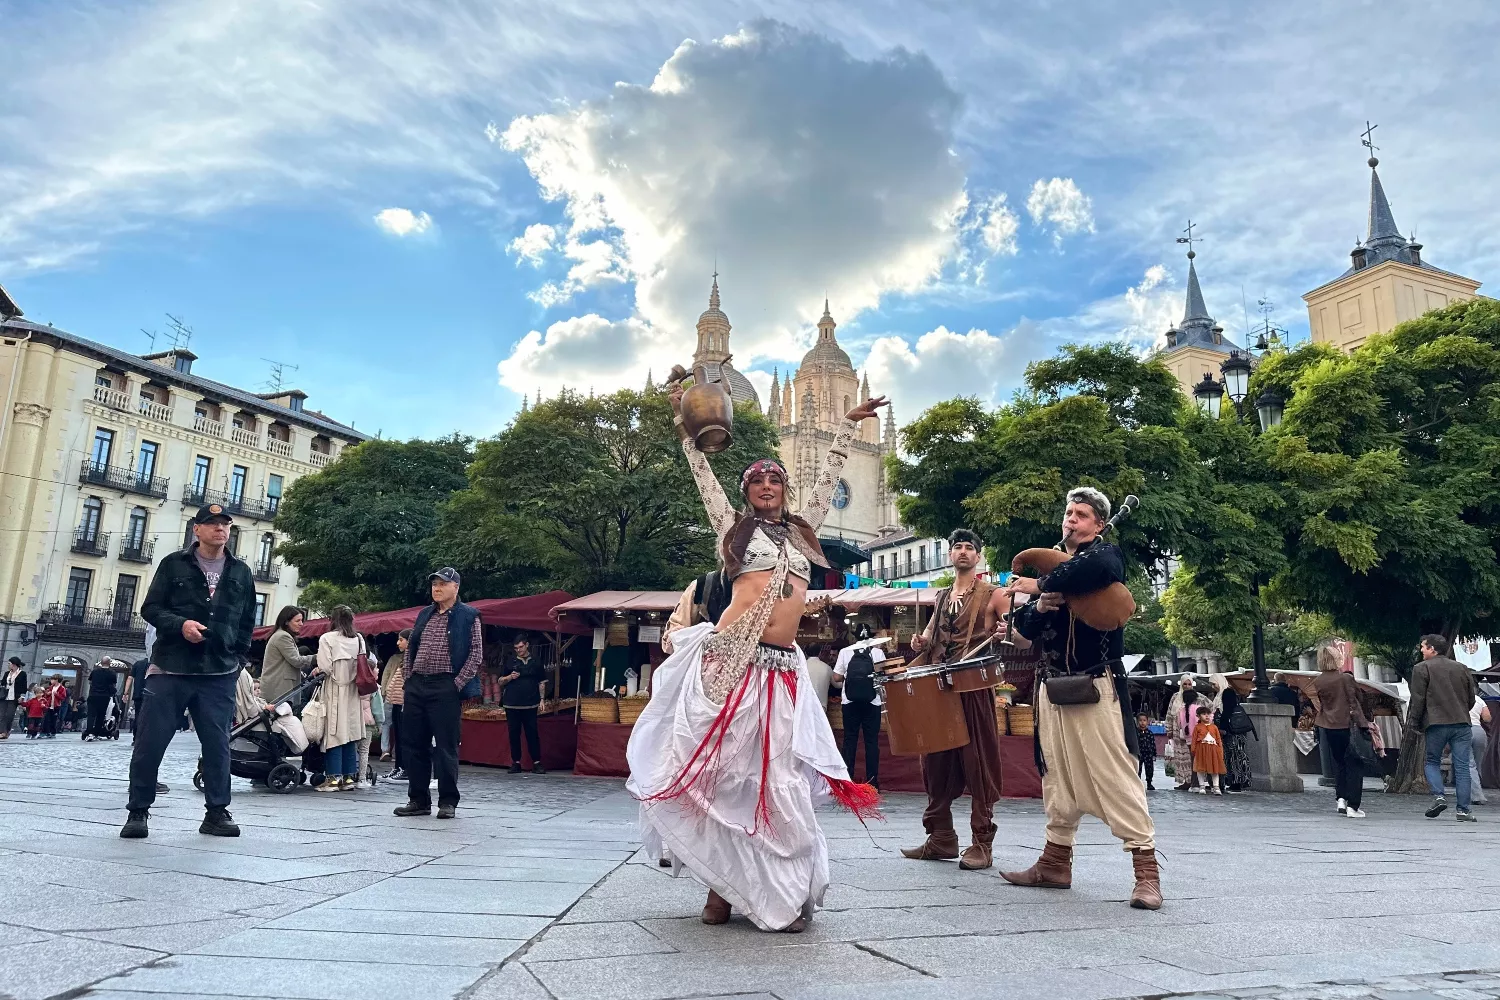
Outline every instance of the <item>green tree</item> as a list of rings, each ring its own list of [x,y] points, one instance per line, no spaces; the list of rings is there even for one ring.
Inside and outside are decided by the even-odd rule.
[[[345,450],[338,459],[319,472],[296,480],[287,490],[276,516],[275,527],[288,536],[277,553],[297,567],[303,580],[326,582],[337,593],[361,595],[373,606],[404,607],[427,599],[426,578],[432,567],[428,542],[436,527],[439,508],[453,492],[466,486],[465,468],[471,457],[472,439],[456,436],[436,441],[368,441]]]
[[[336,606],[347,605],[357,613],[372,611],[392,610],[408,605],[404,602],[396,604],[375,588],[364,584],[348,587],[340,586],[325,580],[311,580],[300,594],[300,604],[317,615],[328,616]]]
[[[1164,613],[1161,619],[1166,638],[1179,647],[1213,649],[1223,654],[1232,667],[1242,670],[1253,668],[1253,621],[1209,599],[1190,571],[1178,571],[1163,595],[1161,603]],[[1284,606],[1274,586],[1262,592],[1264,613],[1263,632],[1267,671],[1299,670],[1300,653],[1335,635],[1333,623],[1329,616]]]
[[[510,587],[551,585],[578,593],[601,589],[676,588],[715,564],[714,540],[675,432],[666,391],[626,391],[590,398],[569,391],[522,414],[495,439],[479,443],[466,488],[445,503],[433,550],[449,554],[472,571]],[[736,412],[733,446],[711,460],[728,494],[737,499],[739,473],[751,460],[776,454],[776,432],[764,418],[743,406]]]

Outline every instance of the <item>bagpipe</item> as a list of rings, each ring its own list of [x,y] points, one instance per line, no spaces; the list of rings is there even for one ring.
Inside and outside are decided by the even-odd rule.
[[[1136,610],[1134,598],[1124,583],[1115,582],[1097,591],[1067,596],[1064,602],[1074,616],[1092,628],[1102,631],[1110,631],[1123,627]],[[1013,573],[1030,572],[1043,577],[1073,557],[1069,552],[1055,548],[1029,548],[1017,554],[1010,565]],[[1121,521],[1139,506],[1139,497],[1127,495],[1114,515],[1106,522],[1098,537],[1103,538]],[[1013,594],[1011,608],[1005,619],[1012,623],[1015,609],[1015,599]],[[1008,635],[1003,644],[1011,644]]]

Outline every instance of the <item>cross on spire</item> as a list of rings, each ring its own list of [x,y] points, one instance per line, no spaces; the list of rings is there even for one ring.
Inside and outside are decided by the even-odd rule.
[[[1370,123],[1367,119],[1367,128],[1361,133],[1362,137],[1361,144],[1370,150],[1370,165],[1372,168],[1377,165],[1375,155],[1378,148],[1372,141],[1373,131],[1379,126]]]
[[[1195,224],[1190,218],[1184,232],[1186,235],[1176,239],[1177,244],[1186,244],[1189,248],[1187,254],[1188,259],[1191,260],[1195,258],[1196,254],[1193,248],[1194,243],[1202,241],[1202,237],[1195,237],[1193,234]]]

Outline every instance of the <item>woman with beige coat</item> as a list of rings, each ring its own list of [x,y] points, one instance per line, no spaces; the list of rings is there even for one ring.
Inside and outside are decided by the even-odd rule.
[[[317,695],[326,709],[325,731],[320,743],[325,755],[325,780],[317,790],[329,792],[356,788],[357,782],[358,745],[366,734],[362,702],[355,685],[358,656],[364,648],[364,641],[355,630],[352,609],[342,605],[332,609],[330,630],[320,637],[314,674],[325,677]]]
[[[315,654],[302,654],[295,639],[304,625],[304,615],[299,607],[288,605],[277,614],[275,628],[266,645],[260,678],[261,695],[266,702],[274,704],[300,685],[317,662]]]

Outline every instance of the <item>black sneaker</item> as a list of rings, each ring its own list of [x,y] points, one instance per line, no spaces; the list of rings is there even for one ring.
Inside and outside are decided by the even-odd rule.
[[[519,763],[513,763],[508,770],[508,774],[518,774],[523,773],[523,766]]]
[[[238,837],[241,829],[233,822],[232,817],[227,809],[222,807],[209,807],[206,811],[204,820],[200,825],[200,834],[224,837]]]
[[[149,832],[148,827],[149,811],[144,809],[131,809],[127,821],[123,826],[119,834],[121,838],[130,839],[142,839],[147,837]]]
[[[399,817],[422,816],[431,814],[431,808],[430,804],[421,804],[409,800],[405,805],[397,807],[393,810],[393,814]]]
[[[545,774],[546,770],[541,763],[536,763],[532,770],[534,774]]]
[[[440,805],[437,812],[437,819],[451,819],[456,817],[456,806],[448,804],[446,805]]]
[[[159,795],[168,793],[170,790],[166,784],[158,781],[156,785],[156,793]]]
[[[1446,799],[1442,796],[1435,797],[1433,805],[1424,813],[1427,818],[1435,818],[1445,811],[1447,807]]]

